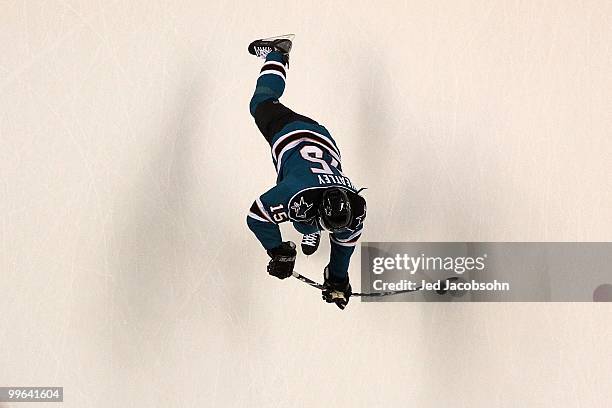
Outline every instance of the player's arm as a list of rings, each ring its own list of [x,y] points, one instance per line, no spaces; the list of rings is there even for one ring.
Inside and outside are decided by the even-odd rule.
[[[267,269],[269,274],[282,279],[289,277],[292,273],[297,253],[293,242],[283,242],[278,224],[288,220],[286,200],[287,195],[283,185],[279,184],[254,201],[249,211],[247,218],[247,225],[255,235],[265,249],[271,259]]]
[[[262,203],[261,198],[257,198],[252,204],[247,217],[247,224],[249,228],[255,235],[265,249],[269,250],[276,247],[282,243],[282,239],[279,227],[272,217],[264,204]]]
[[[330,276],[334,281],[342,281],[347,279],[350,260],[362,232],[362,228],[360,228],[356,231],[336,232],[330,234],[330,244],[331,248],[330,255],[330,260],[328,265]]]
[[[330,244],[331,248],[330,255],[330,260],[328,266],[330,276],[333,280],[340,281],[348,279],[348,269],[351,257],[362,233],[363,229],[363,225],[366,215],[366,203],[362,196],[355,195],[351,197],[351,203],[354,213],[354,218],[348,229],[336,232],[330,234]]]
[[[252,204],[249,210],[247,218],[247,224],[250,229],[255,235],[265,249],[269,250],[278,246],[282,243],[282,239],[278,224],[288,221],[287,203],[290,192],[284,184],[280,183],[269,190],[256,199]]]

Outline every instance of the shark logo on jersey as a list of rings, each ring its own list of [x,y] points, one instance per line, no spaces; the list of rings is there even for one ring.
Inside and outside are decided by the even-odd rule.
[[[291,210],[294,211],[294,217],[297,219],[306,219],[307,217],[307,213],[313,206],[313,204],[306,203],[303,196],[302,196],[299,202],[294,202],[291,207]]]

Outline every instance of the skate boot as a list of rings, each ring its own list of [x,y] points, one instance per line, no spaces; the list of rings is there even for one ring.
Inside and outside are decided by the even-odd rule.
[[[277,51],[283,53],[286,65],[289,61],[289,56],[292,46],[292,42],[295,36],[293,33],[285,35],[256,40],[250,43],[248,47],[249,53],[263,59],[265,59],[270,52]]]
[[[320,241],[321,234],[318,230],[317,232],[311,234],[307,234],[303,235],[301,243],[301,248],[303,253],[308,256],[314,254],[318,248]]]
[[[330,278],[328,266],[324,271],[324,289],[322,292],[322,298],[328,303],[333,303],[342,310],[346,307],[352,294],[352,289],[348,277],[342,281],[335,281]]]

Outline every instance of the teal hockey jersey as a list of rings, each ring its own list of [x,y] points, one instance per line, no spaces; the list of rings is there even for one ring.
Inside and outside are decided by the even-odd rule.
[[[350,259],[358,240],[362,233],[366,212],[366,202],[351,181],[342,171],[340,151],[327,129],[319,124],[296,121],[290,123],[274,136],[271,143],[271,151],[273,162],[277,172],[277,184],[254,201],[247,216],[247,224],[266,250],[276,247],[283,242],[278,225],[289,221],[301,234],[308,234],[320,230],[318,222],[318,204],[325,189],[331,187],[343,188],[347,193],[353,213],[352,223],[346,228],[330,234],[331,253],[328,265],[331,277],[340,280],[347,276]]]

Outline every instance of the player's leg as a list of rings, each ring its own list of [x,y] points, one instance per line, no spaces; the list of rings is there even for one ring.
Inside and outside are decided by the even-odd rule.
[[[284,92],[291,46],[292,35],[288,35],[264,40],[256,40],[249,45],[249,53],[266,58],[258,79],[256,88],[250,103],[250,111],[259,129],[270,145],[274,135],[290,122],[299,121],[316,124],[317,122],[305,116],[296,113],[278,101]]]
[[[278,101],[284,92],[287,73],[287,67],[285,55],[283,53],[274,51],[268,54],[265,62],[260,72],[255,91],[250,103],[250,111],[259,129],[270,145],[273,137],[277,133],[285,126],[289,123],[296,121],[302,121],[316,124],[317,122],[305,116],[298,114]]]
[[[255,90],[249,105],[250,111],[259,129],[269,143],[274,134],[271,128],[272,124],[282,117],[288,115],[291,111],[278,101],[284,92],[287,72],[287,66],[284,61],[285,59],[284,55],[280,52],[275,51],[268,54],[264,63],[260,71]]]

